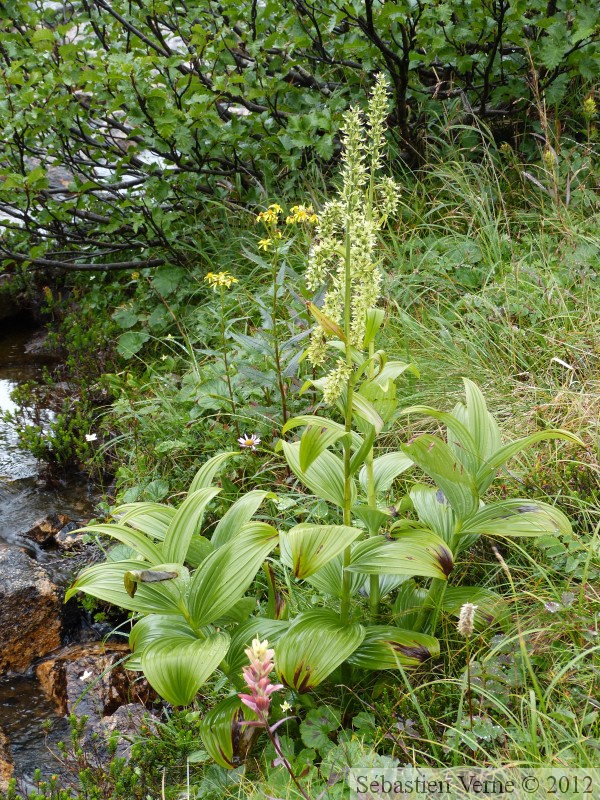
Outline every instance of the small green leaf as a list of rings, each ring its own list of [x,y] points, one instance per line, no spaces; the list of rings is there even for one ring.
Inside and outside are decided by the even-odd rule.
[[[129,359],[139,352],[145,343],[149,340],[150,336],[149,334],[143,331],[128,331],[120,335],[117,341],[117,351],[124,359]]]
[[[336,709],[326,706],[319,706],[308,711],[305,718],[300,725],[300,736],[305,746],[317,750],[322,750],[330,745],[332,741],[329,737],[333,733],[338,730],[341,724],[340,712]]]

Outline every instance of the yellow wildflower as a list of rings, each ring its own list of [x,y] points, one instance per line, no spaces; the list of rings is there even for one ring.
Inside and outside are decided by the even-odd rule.
[[[267,239],[263,239],[259,240],[258,244],[258,248],[261,250],[267,251],[270,247],[272,244],[273,240],[270,238],[265,238]]]
[[[138,280],[140,276],[140,273],[136,271],[135,271],[131,273],[131,279],[134,281]]]
[[[289,224],[307,223],[312,224],[318,224],[318,218],[314,211],[312,204],[307,206],[301,205],[296,205],[290,208],[291,213],[287,216],[286,221]]]
[[[216,291],[221,288],[230,288],[233,284],[239,282],[236,278],[226,271],[215,273],[210,272],[205,275],[204,280],[206,282]]]
[[[271,204],[266,211],[260,211],[256,218],[256,222],[262,222],[267,225],[276,225],[279,219],[279,215],[283,213],[282,207],[278,204]]]

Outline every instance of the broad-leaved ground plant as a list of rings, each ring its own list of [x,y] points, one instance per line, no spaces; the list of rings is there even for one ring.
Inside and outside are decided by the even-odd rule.
[[[505,444],[478,386],[465,379],[465,398],[450,413],[419,405],[397,410],[396,381],[415,366],[391,358],[375,344],[385,315],[377,306],[382,279],[377,252],[378,234],[396,209],[399,187],[382,173],[387,87],[380,77],[365,116],[356,108],[345,117],[342,182],[337,196],[322,208],[306,275],[307,286],[325,298],[321,306],[310,306],[316,323],[306,355],[314,368],[325,374],[306,383],[322,394],[321,412],[290,418],[283,427],[283,437],[301,432],[297,440],[280,440],[287,464],[300,483],[330,508],[326,524],[273,525],[252,519],[262,504],[276,496],[266,491],[250,491],[235,502],[217,524],[210,538],[202,534],[203,513],[220,490],[212,483],[231,453],[217,455],[200,468],[179,508],[157,503],[130,503],[115,510],[116,524],[91,525],[88,530],[111,536],[121,543],[106,560],[83,571],[66,596],[82,591],[134,612],[129,667],[141,669],[156,691],[174,705],[187,705],[218,668],[238,690],[245,649],[254,637],[266,638],[275,649],[275,666],[279,681],[299,696],[342,674],[347,680],[353,671],[374,671],[416,666],[440,652],[436,634],[441,613],[456,615],[467,601],[477,606],[476,624],[502,617],[501,597],[478,586],[451,585],[455,564],[479,537],[535,536],[570,531],[569,520],[555,506],[525,499],[485,502],[484,497],[502,466],[523,449],[545,438],[579,439],[563,430],[545,430]],[[205,748],[220,765],[234,767],[252,746],[254,727],[239,725],[250,713],[234,693],[208,712],[202,726]],[[444,435],[425,433],[381,456],[373,448],[380,432],[408,413],[430,418],[444,429]],[[278,603],[277,577],[283,577],[292,595],[308,582],[318,600],[310,610],[295,611],[297,604]],[[415,482],[391,513],[386,500],[396,478],[410,470]],[[249,590],[263,564],[269,587],[269,601],[259,606]]]

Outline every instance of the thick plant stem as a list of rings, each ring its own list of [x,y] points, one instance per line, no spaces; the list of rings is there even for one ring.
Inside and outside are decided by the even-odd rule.
[[[348,435],[344,444],[344,487],[343,524],[350,527],[352,520],[351,510],[352,502],[352,479],[350,471],[351,455],[351,439],[353,408],[354,380],[351,375],[347,386],[345,410],[345,429]],[[345,287],[344,320],[345,349],[346,361],[351,370],[353,366],[350,340],[351,328],[351,308],[352,296],[351,273],[351,246],[349,230],[347,228],[346,233],[345,262]],[[347,569],[351,561],[351,550],[348,546],[343,553],[342,586],[340,610],[340,620],[342,624],[347,624],[349,617],[351,576]]]
[[[376,498],[374,468],[374,449],[372,446],[367,455],[365,460],[367,476],[367,491],[368,505],[372,508],[377,508]],[[371,622],[376,623],[379,614],[380,596],[380,579],[379,575],[371,575],[369,579],[369,594],[370,616]],[[374,366],[373,362],[374,350],[374,342],[370,342],[369,347],[369,359],[368,376],[371,381],[374,374]]]

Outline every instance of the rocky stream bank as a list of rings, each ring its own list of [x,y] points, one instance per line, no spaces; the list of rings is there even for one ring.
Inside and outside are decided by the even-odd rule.
[[[127,644],[107,639],[110,627],[94,621],[73,601],[63,604],[64,589],[80,565],[96,557],[93,546],[83,544],[81,536],[74,531],[93,514],[94,500],[92,489],[77,482],[49,490],[40,479],[36,460],[19,448],[15,428],[0,416],[0,796],[14,775],[26,789],[36,768],[48,775],[62,771],[56,756],[56,743],[69,737],[67,717],[71,712],[90,717],[83,742],[91,742],[91,733],[101,733],[99,740],[117,730],[127,732],[138,726],[151,696],[150,688],[121,666]],[[0,414],[12,409],[11,392],[21,382],[37,378],[48,358],[27,350],[35,330],[18,318],[0,322]],[[118,753],[125,754],[127,738],[122,739]]]

